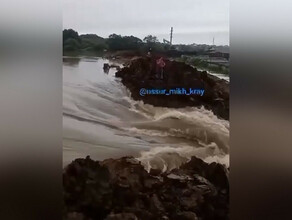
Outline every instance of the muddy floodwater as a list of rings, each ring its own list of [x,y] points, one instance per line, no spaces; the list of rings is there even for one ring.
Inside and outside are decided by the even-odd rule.
[[[114,158],[129,155],[139,158],[146,166],[167,169],[175,167],[187,160],[193,155],[201,158],[208,162],[215,161],[229,165],[229,121],[218,119],[213,113],[202,108],[193,108],[189,107],[178,109],[156,107],[132,100],[128,91],[114,75],[116,70],[111,68],[107,74],[103,70],[103,64],[110,61],[97,57],[85,58],[63,57],[63,161],[65,166],[76,158],[88,156],[94,159],[101,160],[108,158]]]

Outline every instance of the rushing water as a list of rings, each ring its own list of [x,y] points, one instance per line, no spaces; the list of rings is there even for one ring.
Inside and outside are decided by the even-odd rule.
[[[208,162],[215,161],[229,165],[229,121],[218,119],[213,113],[202,108],[187,108],[175,109],[151,106],[131,99],[129,91],[123,86],[119,79],[114,77],[115,69],[111,69],[108,74],[103,72],[103,64],[110,61],[99,58],[76,58],[64,57],[63,61],[63,157],[64,165],[79,157],[90,155],[93,159],[102,160],[110,157],[114,158],[129,155],[137,157],[148,169],[152,167],[164,169],[171,169],[186,161],[193,155],[201,158]]]

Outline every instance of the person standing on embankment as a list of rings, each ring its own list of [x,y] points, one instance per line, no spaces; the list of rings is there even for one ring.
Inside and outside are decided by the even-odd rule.
[[[162,57],[156,61],[157,66],[156,64],[157,72],[156,70],[158,77],[158,78],[163,79],[164,77],[164,68],[166,64],[165,63],[163,59],[163,57]]]

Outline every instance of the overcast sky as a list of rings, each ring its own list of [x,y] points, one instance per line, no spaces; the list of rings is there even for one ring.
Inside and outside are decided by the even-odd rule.
[[[92,33],[103,37],[107,37],[113,33],[124,35],[133,35],[142,39],[149,34],[156,35],[161,42],[163,38],[169,40],[170,27],[174,27],[173,44],[186,43],[211,44],[215,36],[215,45],[229,45],[229,0],[63,0],[63,25],[64,29],[71,28],[79,32],[79,34]]]

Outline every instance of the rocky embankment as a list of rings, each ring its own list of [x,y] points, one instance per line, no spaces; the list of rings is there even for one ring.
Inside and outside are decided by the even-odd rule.
[[[195,68],[182,62],[164,60],[166,64],[164,68],[164,79],[162,80],[156,78],[156,58],[141,57],[132,60],[129,65],[116,72],[116,76],[121,78],[123,83],[131,92],[132,98],[136,100],[143,100],[144,103],[156,106],[179,108],[189,106],[203,106],[207,109],[212,110],[218,117],[229,120],[229,83],[217,77],[209,74],[205,71],[199,71]],[[140,96],[140,88],[151,89],[167,89],[184,88],[188,91],[190,88],[194,89],[204,89],[204,96],[194,95],[150,95]]]
[[[148,173],[144,168],[139,161],[131,157],[126,157],[119,159],[108,159],[101,162],[95,161],[88,157],[85,159],[77,159],[70,164],[65,168],[63,176],[64,198],[64,219],[92,219],[96,220],[100,219],[113,220],[168,220],[218,220],[229,219],[229,194],[228,171],[223,165],[215,163],[208,164],[193,156],[190,161],[184,164],[180,168],[164,173],[153,169]]]

